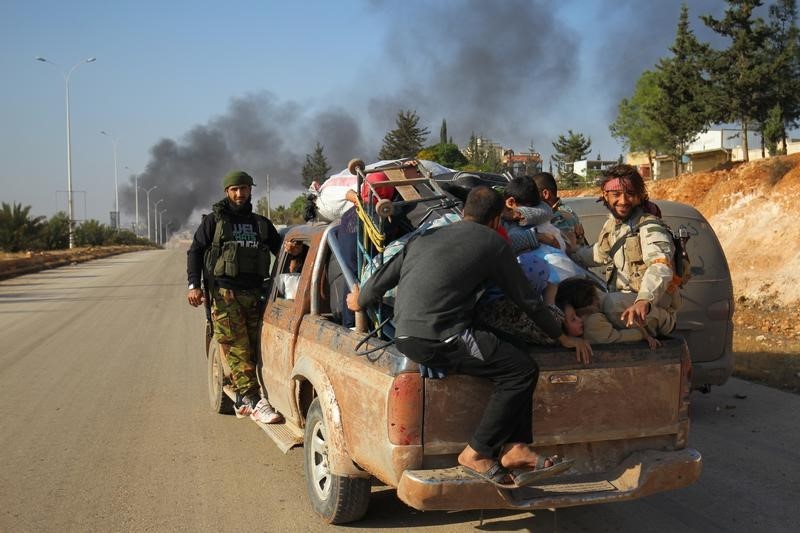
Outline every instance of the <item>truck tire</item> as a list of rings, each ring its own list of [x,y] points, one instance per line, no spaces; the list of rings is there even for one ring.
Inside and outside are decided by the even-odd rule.
[[[336,475],[332,474],[328,468],[327,448],[328,444],[328,430],[318,398],[312,402],[307,415],[304,436],[304,464],[307,491],[314,511],[330,524],[340,524],[359,520],[367,511],[371,490],[370,480],[366,478],[356,478]]]
[[[221,357],[221,353],[218,342],[212,338],[209,343],[208,348],[208,394],[211,411],[220,414],[233,414],[233,401],[223,392],[224,375]]]

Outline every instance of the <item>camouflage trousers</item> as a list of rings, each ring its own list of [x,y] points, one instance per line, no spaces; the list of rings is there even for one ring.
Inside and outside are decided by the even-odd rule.
[[[259,303],[260,289],[239,289],[235,290],[217,287],[214,291],[211,310],[213,323],[214,335],[220,346],[221,353],[225,362],[231,371],[231,380],[234,390],[240,394],[257,393],[259,386],[256,376],[256,355],[259,342],[260,308]]]
[[[557,341],[549,337],[533,320],[508,298],[502,297],[488,303],[479,303],[476,309],[475,318],[476,326],[492,330],[503,336],[509,336],[528,344],[541,345],[554,345]],[[547,307],[560,323],[563,319],[563,315],[559,309],[554,306]]]

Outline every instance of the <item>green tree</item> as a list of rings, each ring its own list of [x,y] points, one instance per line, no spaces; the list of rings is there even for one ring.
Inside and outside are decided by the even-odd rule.
[[[446,120],[444,119],[443,118],[442,123],[440,129],[440,139],[439,144],[447,144],[448,137],[447,134],[447,129]]]
[[[551,156],[552,161],[556,163],[557,172],[567,186],[574,184],[577,180],[573,171],[573,162],[585,159],[591,151],[591,138],[587,138],[581,133],[575,133],[570,129],[566,135],[559,135],[556,141],[551,143],[556,153]]]
[[[450,143],[442,143],[425,148],[418,153],[416,158],[434,161],[448,168],[458,169],[467,164],[469,162],[457,145]]]
[[[31,206],[24,206],[16,203],[10,204],[3,202],[0,206],[0,248],[7,252],[17,252],[30,249],[37,249],[43,246],[41,239],[45,216],[30,217]]]
[[[309,187],[313,181],[317,180],[321,183],[329,174],[331,169],[329,165],[326,157],[323,152],[324,148],[318,141],[312,154],[307,154],[305,163],[301,171],[302,179],[302,183],[305,188]]]
[[[502,155],[498,146],[483,138],[479,137],[473,132],[463,153],[466,159],[466,163],[452,167],[462,170],[471,171],[499,173],[503,171]]]
[[[305,212],[306,199],[305,195],[300,195],[292,201],[287,210],[288,220],[287,224],[300,224],[305,222],[303,218],[304,210]]]
[[[780,141],[782,145],[781,153],[786,153],[786,130],[798,126],[800,117],[800,31],[797,25],[797,9],[796,0],[778,0],[769,9],[769,37],[767,43],[768,58],[772,63],[772,74],[770,78],[769,107],[767,120],[771,131],[767,135],[766,122],[763,130],[765,140],[769,146],[768,136],[774,138],[776,124],[774,115],[776,106],[780,106],[780,115],[782,123]]]
[[[760,17],[754,17],[754,10],[762,5],[762,0],[726,0],[728,4],[724,17],[718,20],[709,15],[701,16],[705,24],[715,32],[731,40],[730,45],[727,49],[713,53],[709,62],[711,77],[715,90],[720,97],[713,116],[716,121],[721,122],[738,121],[741,125],[741,134],[744,160],[749,161],[748,131],[752,122],[758,118],[760,110],[765,109],[764,98],[768,92],[767,85],[772,83],[769,73],[773,66],[766,59],[766,49],[770,29]]]
[[[770,112],[762,128],[763,139],[770,156],[773,156],[783,152],[778,149],[778,143],[785,138],[785,131],[783,117],[783,112],[780,104],[776,104]]]
[[[94,219],[90,219],[80,224],[75,230],[75,241],[78,246],[100,246],[110,242],[114,232],[114,230]]]
[[[473,132],[470,137],[468,144],[465,150],[465,156],[468,162],[460,168],[464,170],[475,171],[487,171],[487,162],[489,158],[489,150],[477,135]]]
[[[69,218],[65,212],[59,211],[48,220],[43,231],[44,235],[43,239],[46,249],[55,250],[68,248],[69,242]]]
[[[497,149],[489,149],[486,153],[486,157],[481,169],[479,170],[494,173],[499,173],[503,171],[503,166],[502,159]]]
[[[476,170],[484,163],[485,155],[478,142],[478,138],[474,132],[472,132],[466,149],[467,164],[471,167],[471,170]]]
[[[288,222],[288,216],[287,211],[285,206],[281,205],[271,210],[271,221],[275,224],[286,225]]]
[[[652,104],[645,111],[656,125],[658,133],[664,135],[664,143],[667,153],[673,157],[676,174],[682,173],[682,157],[687,147],[697,136],[701,132],[707,129],[711,117],[712,97],[709,82],[706,77],[706,68],[711,53],[709,47],[698,42],[689,26],[688,7],[682,4],[674,43],[669,49],[672,53],[671,57],[658,60],[656,81],[659,89]]]
[[[653,157],[669,148],[666,132],[658,122],[651,118],[661,91],[658,84],[659,72],[645,70],[637,82],[634,92],[630,99],[625,98],[620,103],[617,116],[609,128],[612,135],[622,143],[626,150],[646,153],[651,168],[653,168]]]
[[[429,134],[429,130],[418,126],[419,118],[415,111],[409,110],[401,110],[398,114],[396,120],[396,128],[390,131],[384,136],[382,148],[380,149],[379,156],[380,159],[397,159],[414,157],[422,148]]]
[[[130,230],[124,229],[120,229],[115,232],[112,228],[112,232],[104,244],[125,245],[131,245],[139,243],[140,239]]]

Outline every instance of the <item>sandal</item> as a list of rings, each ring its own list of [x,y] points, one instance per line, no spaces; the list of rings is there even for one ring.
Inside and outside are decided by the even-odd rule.
[[[540,455],[537,460],[534,469],[523,468],[511,469],[510,473],[517,487],[527,486],[539,480],[556,475],[570,469],[575,460],[567,459],[563,459],[556,455],[545,457]],[[549,459],[551,466],[545,468],[545,464]]]
[[[509,470],[496,461],[484,472],[480,472],[464,465],[460,465],[461,469],[471,476],[476,477],[489,482],[498,488],[509,489],[518,488],[517,484],[513,482],[508,484],[507,480],[511,477]]]

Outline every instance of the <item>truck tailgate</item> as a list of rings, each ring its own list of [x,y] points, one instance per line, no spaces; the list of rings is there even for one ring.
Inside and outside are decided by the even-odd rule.
[[[577,363],[573,352],[558,348],[538,347],[530,350],[540,367],[540,375],[534,397],[534,445],[565,455],[582,455],[579,470],[597,471],[614,466],[627,454],[640,449],[684,447],[688,428],[688,355],[683,340],[670,339],[658,350],[651,350],[643,343],[595,346],[591,364],[585,367]],[[490,382],[455,374],[443,380],[425,380],[423,447],[427,465],[438,466],[437,455],[447,464],[445,457],[461,450],[477,424],[491,390]]]

